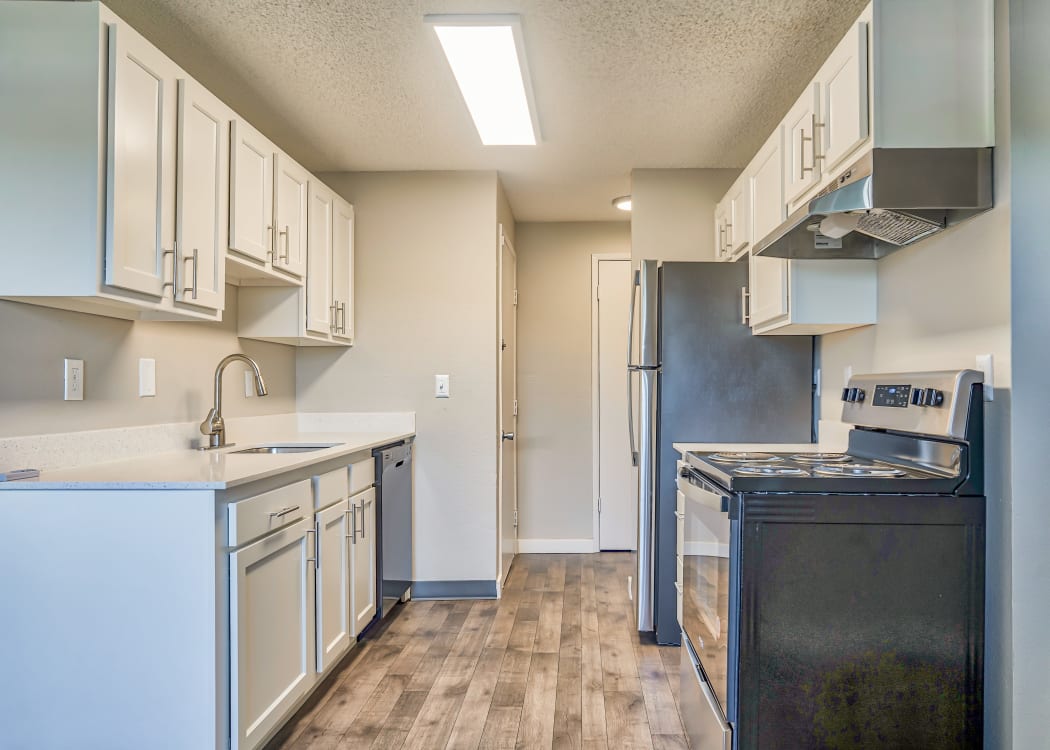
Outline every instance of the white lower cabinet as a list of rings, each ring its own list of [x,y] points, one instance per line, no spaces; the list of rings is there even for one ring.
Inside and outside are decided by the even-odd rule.
[[[231,748],[241,750],[258,747],[309,691],[315,681],[315,604],[314,577],[315,529],[311,515],[230,554]]]
[[[317,540],[317,563],[316,580],[317,674],[322,675],[353,645],[355,636],[351,614],[352,610],[353,559],[350,541],[351,513],[348,501],[344,500],[316,514]]]
[[[377,608],[376,573],[376,497],[374,489],[369,489],[350,498],[351,512],[356,520],[352,526],[352,542],[354,562],[353,569],[353,612],[355,633],[360,633],[375,616]]]

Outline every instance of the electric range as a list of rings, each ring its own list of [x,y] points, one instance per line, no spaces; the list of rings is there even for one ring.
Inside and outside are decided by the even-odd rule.
[[[842,394],[843,421],[854,425],[843,453],[689,452],[678,465],[680,621],[683,635],[682,686],[684,720],[694,748],[756,748],[852,746],[971,748],[982,746],[984,599],[983,394],[981,372],[962,370],[853,376]]]

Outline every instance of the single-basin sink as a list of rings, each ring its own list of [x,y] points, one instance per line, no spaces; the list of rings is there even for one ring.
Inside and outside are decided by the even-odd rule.
[[[343,443],[324,443],[322,444],[276,444],[262,445],[250,448],[243,449],[231,452],[237,454],[283,454],[306,453],[336,447]]]

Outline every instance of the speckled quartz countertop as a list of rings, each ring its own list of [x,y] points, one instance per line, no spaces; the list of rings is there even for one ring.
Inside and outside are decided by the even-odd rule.
[[[224,490],[324,462],[397,442],[412,436],[412,432],[378,431],[347,433],[291,433],[278,440],[269,440],[265,444],[337,444],[332,447],[304,453],[274,454],[240,454],[235,452],[263,444],[246,442],[213,451],[179,450],[140,456],[135,458],[80,466],[74,468],[46,470],[36,479],[0,483],[0,491],[26,490],[97,489],[128,490]]]

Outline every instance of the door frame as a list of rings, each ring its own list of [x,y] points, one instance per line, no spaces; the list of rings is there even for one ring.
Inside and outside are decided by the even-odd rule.
[[[503,544],[504,468],[504,448],[502,434],[504,430],[503,417],[503,387],[504,379],[502,347],[504,336],[503,306],[504,302],[503,290],[504,272],[503,253],[505,246],[513,257],[516,269],[517,254],[512,243],[505,233],[501,222],[498,226],[499,236],[498,252],[497,309],[497,336],[495,341],[497,361],[497,470],[497,564],[496,587],[497,597],[500,597],[504,582],[503,573]],[[517,445],[516,440],[513,447],[515,454],[515,511],[518,503],[517,490]],[[515,347],[517,344],[517,316],[514,315]],[[518,555],[517,530],[515,536],[513,555]],[[517,380],[515,376],[514,389],[514,400],[517,400]],[[515,363],[517,363],[517,351],[515,351]],[[513,305],[517,306],[516,298]],[[517,285],[515,280],[515,294]]]
[[[592,462],[592,552],[600,552],[600,525],[599,502],[600,472],[600,437],[599,351],[598,300],[599,262],[604,261],[632,261],[630,253],[594,253],[591,257],[591,398]]]

